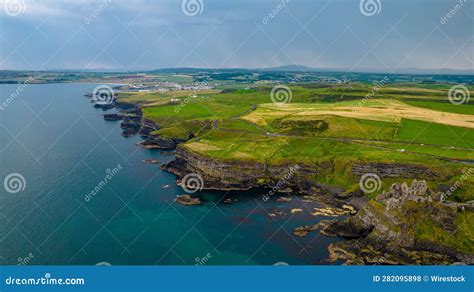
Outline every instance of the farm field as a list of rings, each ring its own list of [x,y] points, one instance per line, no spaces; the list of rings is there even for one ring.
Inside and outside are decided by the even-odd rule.
[[[302,163],[319,163],[330,161],[342,168],[350,161],[397,163],[410,163],[428,166],[451,177],[474,161],[474,103],[458,105],[451,104],[447,97],[449,86],[435,86],[427,88],[423,85],[411,84],[404,85],[398,84],[376,91],[368,84],[359,83],[352,85],[336,85],[308,84],[289,86],[292,98],[285,103],[276,103],[271,100],[271,87],[256,84],[245,88],[227,86],[223,89],[203,92],[145,93],[127,93],[119,97],[121,101],[132,101],[143,105],[144,117],[157,123],[161,128],[153,134],[169,139],[176,138],[189,140],[181,146],[194,152],[221,160],[250,161],[269,164]],[[328,173],[317,180],[347,186],[355,184],[356,180],[350,177],[346,169],[336,175]],[[463,199],[474,199],[474,195],[468,195]],[[470,188],[471,184],[465,184],[466,188]]]

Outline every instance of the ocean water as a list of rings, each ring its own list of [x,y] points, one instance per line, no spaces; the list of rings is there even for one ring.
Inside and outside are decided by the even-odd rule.
[[[185,192],[176,184],[176,176],[160,170],[159,165],[143,163],[144,159],[155,158],[165,163],[173,156],[161,156],[160,151],[140,149],[135,144],[141,140],[139,136],[127,138],[121,137],[120,122],[107,122],[102,119],[103,110],[93,108],[84,94],[92,92],[96,84],[47,84],[22,87],[15,85],[0,85],[0,102],[6,101],[0,113],[0,264],[16,265],[21,264],[38,265],[43,264],[88,265],[102,264],[121,265],[216,265],[224,264],[239,265],[271,265],[282,262],[292,265],[313,264],[327,264],[327,245],[340,239],[326,237],[314,232],[302,239],[291,234],[294,228],[306,224],[314,224],[325,217],[315,217],[310,214],[316,206],[302,202],[301,198],[292,195],[289,203],[276,202],[277,195],[265,203],[262,199],[265,190],[233,193],[221,192],[200,192],[204,205],[188,207],[177,204],[174,199]],[[282,211],[287,215],[273,220],[267,213]],[[291,208],[302,208],[303,212],[290,215]],[[223,198],[232,198],[233,204],[223,204]],[[88,196],[94,189],[98,192]]]

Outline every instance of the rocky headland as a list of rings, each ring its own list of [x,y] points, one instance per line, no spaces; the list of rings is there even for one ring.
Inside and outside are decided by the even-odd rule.
[[[433,180],[444,178],[444,174],[422,165],[395,163],[353,162],[349,167],[351,176],[359,177],[367,173],[375,173],[381,178],[400,180],[417,179],[410,185],[403,183],[394,183],[390,190],[371,200],[359,189],[347,189],[319,183],[314,178],[322,174],[336,172],[337,167],[331,160],[316,164],[294,163],[270,164],[257,162],[219,159],[199,154],[188,149],[183,143],[195,137],[191,133],[187,139],[163,137],[154,133],[161,128],[152,121],[144,118],[139,105],[115,101],[114,106],[119,113],[104,114],[104,119],[110,121],[120,121],[124,136],[141,135],[143,139],[139,146],[149,149],[175,150],[174,160],[160,167],[176,175],[178,184],[188,174],[192,173],[201,176],[203,183],[202,190],[248,190],[254,188],[266,188],[269,192],[261,197],[265,201],[278,193],[292,193],[302,195],[306,201],[323,202],[331,206],[318,211],[316,215],[337,217],[344,216],[345,220],[338,219],[299,227],[294,231],[294,235],[304,237],[309,233],[318,231],[325,235],[345,238],[348,240],[329,245],[329,260],[343,262],[347,264],[450,264],[457,263],[474,264],[474,252],[472,246],[465,246],[467,241],[455,241],[464,231],[464,225],[459,222],[463,214],[474,211],[473,204],[444,203],[441,194],[430,190],[425,180]],[[199,199],[186,195],[177,197],[177,202],[184,205],[200,205]]]

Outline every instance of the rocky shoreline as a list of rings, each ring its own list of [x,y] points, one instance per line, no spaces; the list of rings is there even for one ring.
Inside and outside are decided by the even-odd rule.
[[[190,139],[176,139],[164,138],[154,134],[160,127],[153,122],[144,118],[140,106],[121,102],[114,102],[117,113],[104,113],[104,121],[121,121],[122,135],[127,137],[139,134],[144,140],[137,145],[149,149],[161,149],[165,151],[176,151],[174,159],[168,163],[161,166],[162,169],[176,175],[178,185],[187,174],[193,173],[201,176],[204,190],[241,191],[256,188],[270,188],[269,194],[262,197],[264,201],[276,193],[297,193],[309,200],[324,202],[335,208],[350,208],[349,217],[344,220],[323,221],[316,225],[299,226],[295,231],[295,236],[306,236],[309,232],[320,231],[323,235],[341,237],[348,240],[329,245],[329,261],[342,261],[348,264],[450,264],[457,263],[474,264],[474,256],[433,242],[421,240],[415,236],[412,226],[416,226],[416,218],[431,218],[434,223],[451,233],[458,232],[453,229],[455,214],[461,206],[447,206],[427,187],[425,180],[416,181],[410,186],[395,183],[390,191],[379,196],[374,200],[369,200],[361,190],[350,191],[337,187],[326,186],[315,181],[314,177],[318,174],[336,169],[329,161],[318,165],[292,164],[270,165],[256,162],[238,161],[226,161],[200,155],[191,151],[180,145]],[[393,163],[354,163],[351,167],[351,174],[359,177],[365,173],[375,173],[384,178],[429,179],[438,178],[442,175],[424,166]],[[200,205],[191,197],[183,196],[177,199],[182,205]],[[472,205],[462,206],[463,210],[473,211]],[[321,213],[327,215],[328,209]]]
[[[443,265],[456,263],[474,265],[474,256],[422,237],[419,233],[419,228],[427,223],[453,236],[465,230],[459,230],[456,221],[457,213],[474,211],[474,203],[459,204],[447,203],[442,203],[442,194],[431,191],[425,181],[414,180],[411,185],[397,183],[392,185],[391,190],[378,196],[375,200],[371,201],[354,215],[343,221],[326,221],[321,224],[322,233],[326,235],[343,237],[351,240],[329,245],[330,261],[342,260],[349,264],[396,264],[400,265],[427,264],[438,264]]]

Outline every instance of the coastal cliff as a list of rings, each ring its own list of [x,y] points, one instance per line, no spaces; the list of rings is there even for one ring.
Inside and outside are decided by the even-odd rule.
[[[151,120],[145,119],[140,108],[124,104],[121,107],[122,114],[103,116],[109,120],[121,120],[125,135],[139,133],[144,139],[139,145],[148,149],[176,149],[175,159],[160,167],[176,175],[180,185],[188,174],[197,174],[202,180],[201,190],[248,190],[254,188],[265,188],[270,190],[263,196],[263,200],[268,200],[271,195],[278,193],[291,193],[303,195],[308,200],[340,208],[344,206],[355,211],[340,213],[349,216],[344,221],[323,221],[318,224],[299,227],[305,232],[295,232],[302,235],[318,230],[324,235],[341,237],[349,240],[333,244],[328,247],[330,261],[342,261],[348,264],[448,264],[459,263],[474,264],[473,245],[469,236],[462,238],[463,233],[469,232],[473,208],[471,204],[444,203],[440,194],[430,190],[426,181],[433,183],[447,181],[459,173],[433,166],[427,166],[422,163],[394,162],[389,159],[378,161],[364,161],[354,158],[339,159],[334,157],[316,162],[304,162],[288,160],[280,162],[252,159],[230,159],[203,154],[189,146],[185,142],[199,142],[201,138],[189,133],[188,138],[175,138],[168,132],[166,136],[160,134],[160,126]],[[366,195],[359,187],[359,179],[366,174],[373,174],[388,183],[410,179],[420,179],[409,186],[403,183],[393,184],[389,192],[385,192],[375,198]],[[188,204],[193,197],[189,196],[181,198]],[[347,184],[341,186],[340,181]]]
[[[180,178],[184,177],[187,173],[194,173],[198,174],[203,178],[204,184],[204,189],[221,190],[247,190],[253,188],[269,186],[277,184],[279,180],[285,180],[285,187],[288,187],[296,191],[317,186],[318,185],[309,181],[308,177],[316,173],[321,166],[289,165],[279,165],[271,166],[263,163],[244,161],[226,161],[198,154],[178,145],[176,149],[176,156],[174,160],[163,166],[163,169],[175,174]],[[299,168],[297,172],[290,170],[295,168]]]
[[[221,190],[247,190],[252,188],[265,187],[271,188],[278,184],[280,191],[290,191],[307,195],[325,193],[340,199],[347,199],[353,196],[363,196],[360,190],[351,191],[338,186],[332,186],[318,182],[317,176],[333,175],[337,168],[334,161],[329,160],[316,164],[293,163],[277,164],[262,163],[253,161],[241,160],[224,160],[200,154],[189,150],[185,146],[177,145],[175,159],[161,168],[175,174],[180,179],[190,173],[195,173],[201,176],[204,182],[204,189]],[[371,171],[380,175],[380,177],[401,178],[408,176],[412,178],[427,178],[440,177],[441,174],[422,166],[416,165],[393,163],[365,163],[358,162],[349,166],[351,176],[358,178],[364,173],[360,171]]]
[[[322,195],[336,206],[342,202],[352,204],[358,211],[343,221],[324,221],[311,230],[321,230],[321,234],[349,239],[329,246],[330,261],[341,260],[348,264],[450,264],[457,263],[474,264],[473,242],[463,235],[472,223],[471,217],[474,207],[471,203],[444,203],[442,194],[430,190],[425,180],[416,180],[410,185],[403,183],[393,184],[389,191],[369,201],[359,190],[350,192],[342,188],[332,187],[318,183],[315,179],[317,175],[331,171],[334,167],[330,161],[317,165],[270,165],[262,163],[243,161],[227,161],[213,158],[193,152],[180,145],[176,151],[176,158],[162,168],[177,175],[179,182],[186,174],[195,173],[202,177],[204,184],[202,189],[217,190],[245,190],[261,187],[272,188],[276,192],[293,192],[309,196],[318,196]],[[379,163],[356,163],[350,166],[352,175],[358,176],[360,171],[376,171],[382,177],[396,178],[415,177],[440,178],[441,174],[418,165]]]

